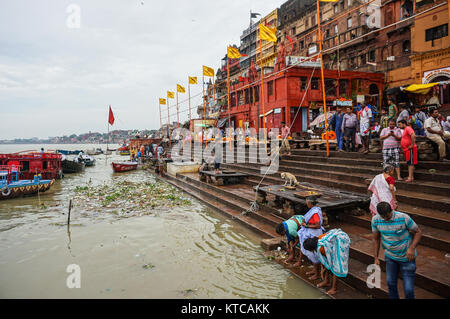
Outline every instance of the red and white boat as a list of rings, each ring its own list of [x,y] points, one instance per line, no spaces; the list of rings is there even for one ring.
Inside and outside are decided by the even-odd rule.
[[[135,170],[137,169],[138,163],[136,162],[128,161],[124,161],[122,162],[112,162],[112,164],[114,172],[124,172],[128,171]]]

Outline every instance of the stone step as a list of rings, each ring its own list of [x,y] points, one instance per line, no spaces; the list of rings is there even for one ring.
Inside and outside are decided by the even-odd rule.
[[[324,163],[336,165],[346,165],[351,167],[355,167],[355,162],[361,170],[365,168],[367,169],[371,168],[376,170],[375,174],[381,171],[382,167],[382,156],[375,160],[358,158],[356,162],[354,158],[346,158],[324,157],[308,155],[283,155],[281,161],[279,162],[290,161],[305,163]],[[416,166],[415,173],[415,178],[417,182],[428,181],[450,184],[450,167],[438,170],[434,165],[425,165],[428,167],[424,167],[420,163]],[[408,170],[406,162],[400,162],[402,175],[403,176],[407,175]],[[434,169],[436,171],[430,171],[430,169]],[[375,171],[369,171],[373,174]]]
[[[211,208],[222,210],[222,209],[226,210],[226,214],[240,222],[245,224],[261,235],[266,236],[272,236],[272,238],[277,236],[274,232],[273,224],[269,225],[256,220],[248,215],[241,215],[238,210],[231,209],[236,206],[236,200],[225,195],[221,190],[223,187],[214,186],[215,190],[213,190],[209,187],[199,187],[190,183],[191,181],[180,176],[177,178],[168,177],[174,180],[177,184],[184,183],[184,189],[189,193],[197,195],[196,197],[204,201],[208,201]],[[370,289],[363,286],[361,281],[365,282],[367,278],[367,274],[363,275],[355,271],[351,268],[349,271],[349,276],[344,280],[347,282],[359,281],[358,286],[362,288],[365,292],[385,299],[387,295],[387,286],[383,283],[386,279],[382,279],[382,287],[379,289]],[[421,288],[417,287],[416,292],[418,298],[436,298],[439,297]],[[358,264],[359,260],[352,261],[351,264]],[[250,198],[245,198],[241,201],[244,202]],[[363,269],[366,269],[368,262]],[[221,201],[217,201],[220,197]]]
[[[348,179],[353,179],[352,175],[344,176],[340,174],[343,180],[338,181],[334,178],[329,176],[335,176],[338,174],[327,173],[323,173],[316,171],[296,169],[294,170],[288,170],[296,176],[297,180],[330,187],[330,188],[346,190],[361,193],[367,193],[367,187],[366,183],[352,181],[348,181]],[[431,207],[436,210],[441,210],[445,212],[450,211],[450,200],[448,196],[440,195],[426,194],[408,191],[401,189],[396,193],[399,202],[426,208]],[[255,164],[221,164],[225,167],[238,170],[259,176],[261,176],[259,166]],[[275,177],[281,181],[279,178],[281,172],[269,176],[271,177]],[[305,173],[301,175],[296,174],[300,171]],[[268,174],[265,178],[269,178]]]
[[[241,215],[240,211],[233,210],[227,205],[218,203],[208,195],[205,195],[205,190],[197,188],[186,181],[181,180],[177,178],[167,175],[162,179],[177,187],[201,201],[212,209],[236,221],[245,226],[264,238],[274,238],[279,236],[274,230],[274,227],[268,225],[257,221],[249,216]],[[335,296],[329,296],[335,299],[363,299],[367,298],[367,295],[358,290],[355,290],[342,283],[339,286],[340,289]],[[306,282],[311,285],[315,285],[316,283],[311,282],[305,272],[294,271],[288,268],[291,272]],[[387,298],[387,290],[383,289],[377,294],[381,298]],[[325,292],[325,289],[320,288],[321,291]]]
[[[357,166],[335,165],[289,161],[284,161],[284,160],[279,163],[279,170],[285,169],[294,171],[298,170],[299,173],[310,172],[314,174],[319,174],[326,175],[325,172],[330,176],[340,180],[345,180],[364,183],[382,172],[381,167],[380,169],[364,168]],[[430,181],[417,180],[413,183],[407,183],[403,181],[396,181],[395,185],[397,189],[401,189],[439,195],[446,195],[450,193],[450,184]],[[403,177],[408,177],[405,173]]]
[[[365,154],[354,152],[344,152],[330,151],[330,155],[329,158],[344,158],[351,159],[355,161],[362,160],[376,160],[380,162],[382,161],[382,153],[373,153]],[[434,169],[445,172],[450,172],[450,163],[435,161],[419,161],[417,168],[424,169]],[[326,151],[321,150],[315,151],[307,149],[292,149],[291,151],[292,155],[297,155],[314,156],[318,157],[327,158]]]
[[[241,208],[247,210],[250,206],[250,202],[256,200],[255,193],[252,189],[249,189],[240,185],[231,185],[218,187],[213,185],[201,182],[198,178],[198,174],[189,173],[191,174],[183,174],[182,178],[200,187],[221,193],[237,201],[241,202],[242,206],[237,205],[237,209]],[[416,221],[423,233],[421,244],[444,251],[450,252],[450,232],[445,230],[435,228],[423,225]],[[274,218],[269,218],[270,215],[263,214],[262,216],[254,213],[259,221],[265,221],[275,226],[283,220],[282,217],[286,218],[290,216],[284,216],[277,210],[264,205],[260,205],[264,212],[271,215]],[[371,225],[371,215],[368,214],[360,216],[356,216],[343,214],[346,220],[351,223],[365,228],[370,229]]]

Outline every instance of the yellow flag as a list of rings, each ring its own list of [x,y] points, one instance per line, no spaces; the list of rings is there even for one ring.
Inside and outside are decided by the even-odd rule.
[[[277,42],[276,31],[276,30],[277,29],[268,27],[260,23],[259,26],[260,33],[260,37],[263,41],[264,40],[272,42]]]
[[[160,98],[159,98],[159,104],[164,105],[166,105],[166,99]]]
[[[239,59],[241,56],[241,54],[238,49],[230,46],[227,49],[227,57],[231,59]]]
[[[197,77],[190,77],[189,75],[188,79],[189,77],[189,84],[197,84]]]
[[[211,68],[203,65],[203,75],[206,76],[214,77],[214,69]]]
[[[182,86],[178,84],[177,85],[177,92],[181,93],[185,93],[185,88]]]
[[[167,91],[167,98],[174,98],[174,92]]]

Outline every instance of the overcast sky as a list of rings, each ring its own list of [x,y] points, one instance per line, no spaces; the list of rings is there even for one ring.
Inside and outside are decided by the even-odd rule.
[[[60,136],[94,131],[107,132],[108,105],[112,106],[116,121],[112,129],[159,129],[158,97],[165,97],[167,90],[175,91],[177,82],[187,88],[187,75],[201,77],[202,64],[218,69],[228,44],[238,44],[241,33],[249,24],[249,10],[266,15],[282,4],[283,0],[72,0],[0,0],[0,139]],[[80,28],[70,28],[77,22],[73,17],[74,11],[66,12],[72,3],[80,7]],[[202,84],[191,87],[191,96],[201,93]],[[201,103],[201,95],[192,99],[193,106]],[[181,115],[181,120],[187,120],[186,112]],[[187,109],[187,101],[179,107]],[[187,95],[180,95],[180,100],[187,99]],[[175,100],[171,100],[171,106],[175,105]],[[176,120],[172,112],[171,119]]]

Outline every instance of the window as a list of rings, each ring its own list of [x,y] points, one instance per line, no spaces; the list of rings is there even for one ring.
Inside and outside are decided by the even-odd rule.
[[[326,31],[326,36],[324,37],[329,38],[330,36],[330,30],[329,27]]]
[[[308,16],[305,20],[305,28],[308,28],[309,26],[308,21],[309,23],[309,18]]]
[[[362,66],[366,64],[366,54],[362,54],[360,57],[360,65]]]
[[[347,0],[347,6],[350,7],[351,7],[352,3],[352,0]]]
[[[334,31],[337,36],[338,33],[338,27],[337,23],[334,27]]]
[[[314,90],[318,90],[319,88],[319,78],[315,77],[313,79],[312,77],[311,84],[311,89]]]
[[[336,81],[335,79],[331,79],[325,78],[324,81],[325,87],[325,91],[327,96],[336,96]]]
[[[339,92],[340,96],[346,95],[349,87],[349,81],[344,79],[345,80],[340,79],[339,82]]]
[[[347,27],[350,28],[352,27],[352,18],[351,17],[347,19]]]
[[[344,9],[344,1],[341,1],[340,4],[340,11],[343,11]]]
[[[295,36],[296,32],[296,27],[295,26],[290,30],[292,31],[292,35]]]
[[[375,50],[371,50],[370,52],[369,50],[368,57],[369,62],[375,62]]]
[[[334,12],[335,14],[338,13],[338,6],[336,5],[334,5]]]
[[[426,41],[430,41],[434,40],[448,36],[448,24],[445,24],[429,29],[426,30]]]
[[[300,49],[303,49],[304,47],[304,40],[301,40],[299,43]]]
[[[273,94],[273,81],[269,81],[271,82],[268,82],[268,96],[274,95]]]
[[[307,86],[307,77],[300,77],[300,89],[301,91],[305,91]]]
[[[403,53],[407,53],[410,52],[410,47],[411,45],[409,40],[405,40],[407,41],[404,41],[402,45],[403,49]]]
[[[312,16],[311,19],[311,26],[314,26],[316,24],[315,20],[315,16]]]

